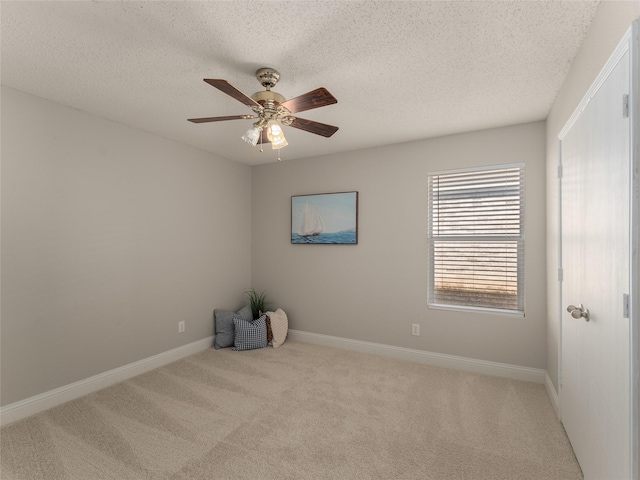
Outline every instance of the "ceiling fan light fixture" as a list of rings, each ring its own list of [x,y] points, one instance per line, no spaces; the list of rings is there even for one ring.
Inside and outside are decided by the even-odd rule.
[[[261,136],[261,128],[256,125],[254,125],[241,137],[244,141],[252,145],[252,146],[256,146]]]
[[[283,147],[289,145],[285,137],[281,127],[276,121],[270,120],[267,125],[267,136],[271,143],[273,149],[279,149]]]

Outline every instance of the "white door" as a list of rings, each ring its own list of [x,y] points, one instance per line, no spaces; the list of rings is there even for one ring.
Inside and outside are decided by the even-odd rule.
[[[561,135],[561,222],[562,304],[560,401],[562,420],[586,479],[630,479],[632,474],[631,325],[627,307],[631,286],[631,142],[630,119],[625,106],[625,95],[630,95],[630,51],[613,56],[606,72],[594,86],[588,100],[583,101],[579,115],[575,115]],[[576,306],[572,310],[577,319],[566,309],[570,305]]]

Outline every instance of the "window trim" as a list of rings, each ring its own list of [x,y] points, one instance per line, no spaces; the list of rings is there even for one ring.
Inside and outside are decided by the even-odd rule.
[[[428,309],[451,311],[459,311],[471,313],[482,313],[515,317],[525,317],[526,304],[525,299],[525,283],[524,279],[525,263],[525,166],[523,162],[491,165],[428,172],[427,200],[428,212],[428,239],[427,252],[428,258],[427,305]],[[471,239],[476,240],[492,240],[516,242],[522,260],[518,262],[517,279],[517,294],[521,302],[521,309],[507,309],[482,306],[449,304],[433,302],[435,291],[434,285],[435,265],[435,256],[433,249],[438,237],[433,235],[432,217],[433,213],[431,201],[432,195],[432,177],[454,174],[477,173],[494,170],[512,169],[519,168],[521,177],[520,192],[519,235],[502,236],[480,235],[462,235],[453,237],[445,235],[439,237],[444,240],[467,241]]]

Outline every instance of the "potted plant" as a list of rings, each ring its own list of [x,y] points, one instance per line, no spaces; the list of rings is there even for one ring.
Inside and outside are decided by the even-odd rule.
[[[255,319],[259,318],[261,314],[267,311],[267,308],[270,304],[266,297],[265,291],[258,293],[255,289],[251,289],[245,292],[249,300],[252,311],[253,317]]]

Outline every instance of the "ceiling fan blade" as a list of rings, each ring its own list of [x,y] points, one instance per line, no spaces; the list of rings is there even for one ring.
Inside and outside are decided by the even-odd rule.
[[[266,128],[261,130],[261,134],[260,138],[258,142],[260,144],[266,144],[270,143],[266,130]]]
[[[253,115],[234,115],[232,116],[226,116],[210,117],[196,118],[188,119],[188,121],[195,123],[213,122],[230,120],[243,119],[252,119],[257,117]]]
[[[293,121],[290,126],[296,128],[312,133],[326,137],[331,137],[339,128],[339,127],[326,124],[297,117]]]
[[[296,113],[337,103],[337,99],[324,87],[319,88],[288,100],[282,103],[281,105],[288,109],[292,113]]]
[[[259,104],[251,98],[233,86],[225,80],[221,79],[206,79],[205,77],[204,81],[225,93],[244,104],[250,107],[255,106],[259,106]]]

